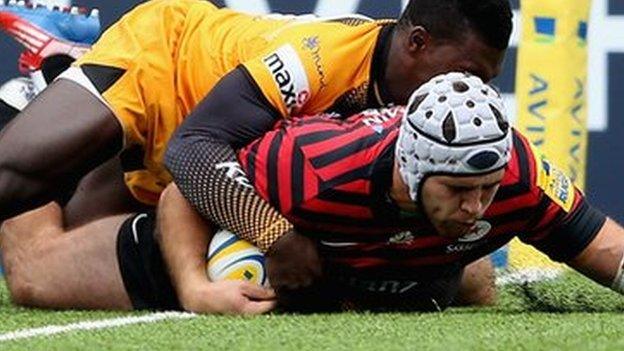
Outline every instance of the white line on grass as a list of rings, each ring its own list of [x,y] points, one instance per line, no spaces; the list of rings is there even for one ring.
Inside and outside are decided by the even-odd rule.
[[[117,327],[134,324],[145,323],[152,323],[165,320],[176,319],[187,319],[196,317],[196,315],[191,313],[175,312],[160,312],[147,315],[134,317],[125,317],[109,319],[81,322],[64,325],[52,325],[36,328],[26,329],[0,334],[0,342],[20,339],[24,339],[42,336],[47,336],[81,330],[92,330],[112,328]]]

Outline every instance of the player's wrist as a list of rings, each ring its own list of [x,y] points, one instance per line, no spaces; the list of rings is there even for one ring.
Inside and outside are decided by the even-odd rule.
[[[175,287],[181,306],[184,310],[191,312],[199,312],[203,309],[202,305],[205,304],[205,296],[211,293],[211,283],[204,270],[198,271],[195,269],[188,269],[182,274],[180,274]]]

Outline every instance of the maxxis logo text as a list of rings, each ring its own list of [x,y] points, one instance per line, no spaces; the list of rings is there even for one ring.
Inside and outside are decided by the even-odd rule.
[[[273,78],[282,97],[282,99],[289,114],[297,113],[303,107],[310,97],[310,89],[306,72],[302,63],[295,49],[290,45],[284,45],[264,58],[263,61]]]

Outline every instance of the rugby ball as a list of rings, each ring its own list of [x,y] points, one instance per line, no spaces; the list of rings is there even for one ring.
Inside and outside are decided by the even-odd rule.
[[[231,232],[224,230],[220,230],[214,236],[208,248],[207,261],[207,274],[211,281],[230,280],[246,280],[264,286],[269,286],[265,266],[265,258],[262,252],[256,247],[250,243],[239,238]]]

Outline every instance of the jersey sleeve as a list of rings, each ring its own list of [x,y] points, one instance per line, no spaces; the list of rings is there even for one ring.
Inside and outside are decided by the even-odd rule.
[[[165,158],[166,165],[184,195],[203,217],[255,244],[265,252],[280,237],[292,229],[292,225],[263,199],[257,195],[237,161],[234,148],[240,148],[269,130],[275,122],[276,113],[267,107],[256,87],[246,74],[243,68],[235,70],[222,79],[217,85],[184,121],[170,141]]]
[[[530,182],[536,202],[534,214],[526,230],[520,237],[522,241],[535,247],[546,254],[554,261],[564,262],[571,260],[583,251],[595,237],[606,220],[606,216],[589,204],[584,195],[573,183],[565,173],[533,146],[524,140],[528,146],[528,157],[535,167]]]
[[[369,79],[373,53],[380,25],[372,21],[362,19],[359,23],[346,24],[342,21],[295,23],[281,29],[270,38],[268,47],[259,55],[249,60],[243,64],[255,81],[270,104],[284,116],[319,113],[329,109],[336,99],[348,91],[366,84]]]

